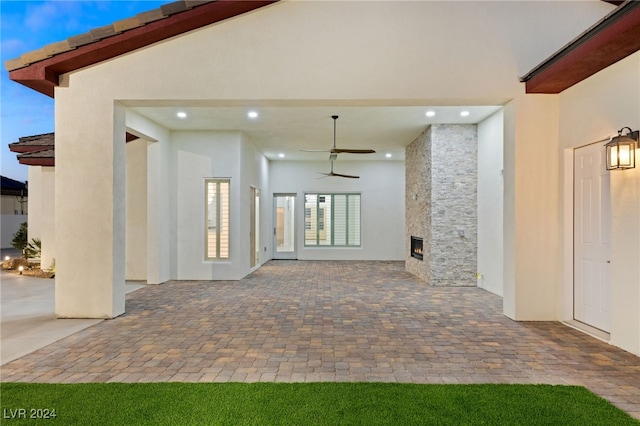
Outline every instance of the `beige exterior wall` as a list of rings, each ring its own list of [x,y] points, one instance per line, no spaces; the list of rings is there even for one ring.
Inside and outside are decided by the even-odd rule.
[[[261,104],[266,105],[460,105],[505,104],[505,313],[514,319],[558,320],[557,289],[560,284],[559,182],[558,169],[558,96],[526,96],[517,78],[608,12],[612,6],[599,2],[580,3],[580,7],[567,2],[283,2],[64,76],[61,86],[56,89],[57,189],[56,209],[58,244],[58,270],[57,309],[61,316],[115,316],[124,311],[125,196],[124,129],[143,130],[132,123],[128,105],[169,106],[173,104],[200,106]],[[177,276],[177,243],[176,170],[172,157],[171,133],[155,122],[158,142],[149,146],[148,171],[148,240],[147,279],[160,282]],[[80,267],[73,259],[79,249],[87,258]],[[549,21],[549,16],[572,16],[570,20]],[[77,199],[83,199],[82,208],[78,208]],[[87,284],[86,275],[96,277]]]
[[[0,203],[2,215],[26,215],[28,208],[28,202],[26,202],[28,197],[25,197],[25,202],[21,203],[19,200],[19,197],[11,195],[2,195]]]

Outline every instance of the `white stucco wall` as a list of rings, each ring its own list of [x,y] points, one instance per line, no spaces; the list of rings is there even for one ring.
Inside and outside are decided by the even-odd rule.
[[[501,296],[503,292],[503,143],[503,112],[499,111],[478,124],[478,257],[478,286]]]
[[[571,159],[573,149],[616,135],[618,130],[626,126],[638,131],[640,127],[640,51],[615,64],[584,81],[560,93],[560,154]],[[611,208],[612,302],[610,343],[640,355],[640,169],[637,165],[633,170],[611,172]],[[559,306],[563,320],[573,319],[571,290],[573,285],[571,246],[573,241],[572,180],[573,170],[571,161],[564,161],[562,165],[562,191],[563,209],[560,217],[563,228],[563,244],[565,251],[563,282],[560,293],[562,302]],[[640,153],[636,152],[636,161],[640,160]]]
[[[329,177],[321,179],[317,172],[329,172],[329,161],[309,162],[272,161],[270,169],[271,192],[278,193],[297,194],[296,201],[297,229],[302,230],[304,222],[304,192],[350,192],[361,193],[361,248],[304,247],[304,232],[298,231],[296,237],[298,259],[305,260],[404,260],[405,252],[405,237],[404,162],[396,161],[363,161],[357,162],[341,159],[349,155],[344,154],[334,164],[334,170],[339,173],[358,175],[360,179]]]
[[[58,278],[71,291],[58,294],[71,306],[89,299],[85,307],[99,315],[123,311],[124,251],[124,144],[120,141],[125,129],[123,106],[211,105],[260,101],[264,105],[330,105],[417,105],[508,104],[505,114],[505,174],[505,313],[516,319],[557,319],[555,289],[559,280],[556,250],[559,241],[557,219],[558,187],[557,171],[557,100],[525,95],[517,78],[613,9],[604,2],[295,2],[286,1],[64,76],[56,92],[57,163],[65,170],[56,175],[58,234],[67,236],[60,253]],[[148,246],[158,252],[148,257],[148,281],[155,282],[179,275],[178,247],[178,169],[173,167],[171,158],[184,162],[200,151],[179,152],[161,136],[149,149],[149,228]],[[90,260],[79,268],[71,261],[74,250],[89,254]],[[90,285],[98,291],[85,295],[87,273],[98,277]],[[74,212],[73,201],[79,197],[84,200],[83,208]]]

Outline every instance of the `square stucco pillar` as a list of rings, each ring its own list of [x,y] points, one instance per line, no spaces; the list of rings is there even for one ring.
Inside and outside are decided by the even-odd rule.
[[[144,139],[140,138],[126,144],[126,226],[126,280],[147,280],[147,271],[147,146],[148,142]]]
[[[112,101],[96,100],[63,89],[56,92],[56,198],[55,206],[56,226],[56,257],[55,313],[59,318],[113,318],[125,312],[125,211],[126,198],[125,189],[125,113],[123,108]]]
[[[519,321],[554,321],[558,319],[558,295],[561,284],[560,259],[561,259],[559,217],[559,180],[558,104],[557,95],[541,95],[531,96],[523,95],[505,105],[504,112],[504,204],[503,208],[504,244],[504,282],[503,311],[506,316]]]
[[[55,218],[55,167],[41,167],[41,204],[40,206],[42,218],[41,240],[42,244],[41,251],[41,264],[43,269],[48,269],[52,267],[56,258]]]

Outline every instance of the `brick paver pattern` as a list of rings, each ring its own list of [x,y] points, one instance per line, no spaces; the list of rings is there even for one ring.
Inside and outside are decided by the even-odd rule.
[[[502,298],[478,288],[431,287],[405,271],[403,262],[299,261],[271,261],[241,281],[173,281],[159,286],[148,286],[127,296],[126,315],[100,323],[3,366],[1,381],[74,383],[79,382],[257,382],[375,381],[419,383],[535,383],[582,385],[640,419],[640,358],[557,322],[514,322],[502,314]]]

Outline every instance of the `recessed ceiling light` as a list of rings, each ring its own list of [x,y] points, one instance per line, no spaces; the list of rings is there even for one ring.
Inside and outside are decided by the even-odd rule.
[[[279,153],[278,156],[280,158],[284,158],[285,156],[285,154],[283,153]]]
[[[464,110],[466,111],[462,111],[461,110],[460,115],[464,117],[469,116],[470,112],[469,114],[469,111],[468,111]]]
[[[251,112],[247,112],[249,113],[247,114],[249,118],[256,118],[258,117],[258,113],[255,111],[249,111]]]
[[[430,110],[426,112],[426,116],[428,117],[432,117],[435,116],[435,111]]]
[[[392,156],[392,154],[390,153],[386,153],[385,156],[387,158],[391,158]]]
[[[187,116],[186,112],[180,111],[181,112],[177,112],[176,116],[179,118],[183,119],[187,117]]]

